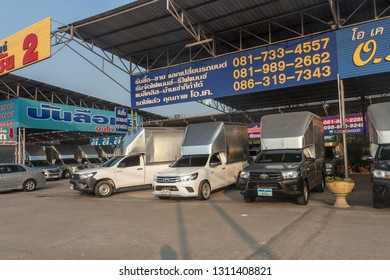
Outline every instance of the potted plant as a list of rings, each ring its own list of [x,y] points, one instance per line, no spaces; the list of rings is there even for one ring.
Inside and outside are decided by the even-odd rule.
[[[346,196],[353,190],[355,183],[353,179],[351,178],[343,178],[331,176],[327,176],[325,179],[326,185],[330,192],[331,192],[336,196],[336,200],[334,206],[337,207],[341,208],[345,208],[349,207],[349,206],[346,200]]]

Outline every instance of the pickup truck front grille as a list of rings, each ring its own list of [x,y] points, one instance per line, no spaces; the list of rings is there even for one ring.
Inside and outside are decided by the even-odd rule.
[[[176,176],[169,177],[167,176],[157,176],[157,178],[156,182],[159,183],[173,183],[180,182],[180,177]]]
[[[279,172],[250,172],[250,176],[249,180],[257,181],[268,180],[282,180],[283,178],[281,173]]]

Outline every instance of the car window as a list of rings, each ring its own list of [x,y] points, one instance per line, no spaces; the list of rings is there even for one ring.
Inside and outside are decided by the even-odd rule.
[[[140,156],[128,156],[130,157],[126,157],[120,164],[120,167],[126,167],[139,166],[140,164]]]
[[[210,159],[210,165],[217,165],[221,164],[222,161],[221,161],[219,153],[212,155]]]
[[[10,170],[11,173],[24,172],[27,170],[23,167],[19,165],[11,165],[9,166],[8,166]]]

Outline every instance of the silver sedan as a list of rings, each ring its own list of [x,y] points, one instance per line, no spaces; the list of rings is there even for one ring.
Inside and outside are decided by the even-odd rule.
[[[34,169],[22,164],[8,163],[0,163],[0,190],[5,190],[22,189],[26,191],[32,191],[39,187],[45,185],[46,181],[43,170]]]

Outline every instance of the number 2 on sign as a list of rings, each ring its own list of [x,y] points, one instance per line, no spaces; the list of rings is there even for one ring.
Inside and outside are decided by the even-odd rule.
[[[25,65],[35,61],[38,60],[38,51],[36,51],[36,50],[38,43],[38,37],[36,34],[32,33],[28,35],[27,35],[24,40],[23,43],[23,50],[25,50],[26,51],[23,57],[23,65]]]

